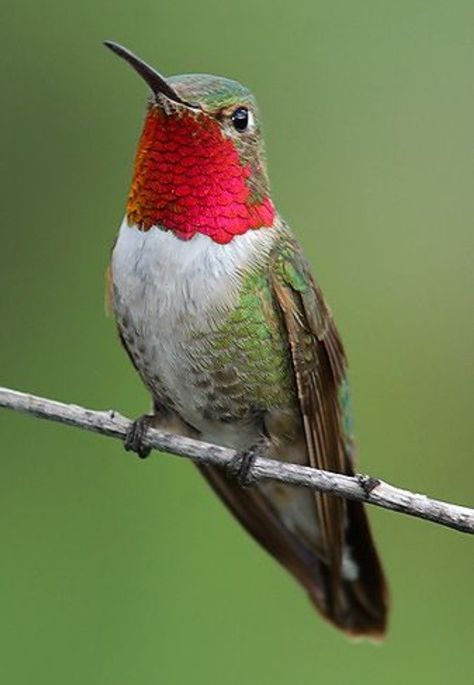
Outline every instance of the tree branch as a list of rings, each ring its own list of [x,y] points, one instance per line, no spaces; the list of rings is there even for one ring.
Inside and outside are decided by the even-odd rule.
[[[305,487],[378,506],[453,528],[463,532],[474,534],[474,509],[439,501],[395,487],[378,479],[359,475],[352,477],[270,459],[257,458],[252,468],[252,479],[256,481],[263,480],[273,480]],[[0,407],[7,408],[123,440],[131,424],[130,420],[114,411],[95,411],[71,404],[66,404],[0,387]],[[236,455],[234,450],[229,449],[149,428],[145,441],[148,446],[201,463],[211,464],[221,467],[228,467]]]

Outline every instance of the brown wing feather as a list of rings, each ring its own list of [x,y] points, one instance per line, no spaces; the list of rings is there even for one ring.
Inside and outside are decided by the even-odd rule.
[[[353,475],[353,466],[346,447],[350,436],[345,435],[339,390],[346,377],[346,360],[342,343],[328,307],[319,288],[313,280],[303,256],[296,248],[291,257],[278,254],[279,264],[273,269],[270,277],[276,302],[280,308],[288,339],[306,441],[309,462],[313,467]],[[385,633],[388,607],[388,595],[384,575],[373,541],[363,505],[324,494],[315,494],[319,523],[322,528],[327,566],[326,601],[327,611],[322,610],[338,626],[354,634],[362,634],[379,637]],[[359,572],[358,577],[351,582],[342,577],[342,559],[345,548],[351,551]],[[312,585],[307,586],[312,595]]]
[[[343,376],[345,361],[342,345],[328,310],[317,287],[309,280],[310,296],[299,293],[280,279],[273,278],[274,293],[281,309],[288,337],[307,446],[309,461],[313,467],[345,474],[347,465],[344,448],[344,438],[339,405],[338,388]],[[327,495],[314,493],[333,587],[333,601],[337,603],[341,581],[340,573],[345,535],[346,505],[344,500]],[[317,308],[317,317],[313,310],[306,312],[308,305]]]

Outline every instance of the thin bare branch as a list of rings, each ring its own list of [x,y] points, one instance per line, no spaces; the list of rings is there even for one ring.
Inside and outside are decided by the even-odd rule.
[[[359,475],[352,477],[293,464],[285,463],[271,459],[257,458],[252,468],[253,481],[273,480],[314,489],[342,497],[367,503],[453,528],[466,533],[474,534],[474,509],[440,501],[396,487],[372,477]],[[124,439],[132,422],[115,411],[95,411],[76,405],[63,403],[5,388],[0,388],[0,406],[46,419],[81,428],[115,438]],[[145,442],[152,448],[199,462],[227,468],[235,462],[236,451],[153,429],[149,429]]]

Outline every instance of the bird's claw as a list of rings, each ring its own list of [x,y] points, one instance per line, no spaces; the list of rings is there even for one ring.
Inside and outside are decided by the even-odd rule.
[[[357,474],[357,479],[359,484],[364,491],[366,495],[370,495],[370,493],[381,483],[378,479],[374,477],[362,474]]]
[[[149,415],[143,415],[133,422],[127,431],[124,441],[124,447],[126,451],[133,451],[142,459],[146,458],[151,453],[151,448],[144,443],[144,442],[150,423],[152,417]]]
[[[253,486],[256,482],[256,479],[252,473],[252,468],[255,462],[256,458],[262,455],[266,442],[260,441],[247,449],[236,453],[236,454],[230,462],[227,468],[228,471],[231,476],[236,479],[237,483],[244,488]]]

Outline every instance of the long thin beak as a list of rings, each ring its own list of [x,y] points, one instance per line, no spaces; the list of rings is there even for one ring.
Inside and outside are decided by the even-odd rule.
[[[120,57],[129,63],[138,74],[144,79],[155,95],[162,94],[172,101],[193,108],[199,108],[199,105],[193,104],[183,100],[159,73],[149,65],[123,46],[115,42],[107,40],[103,44]]]

